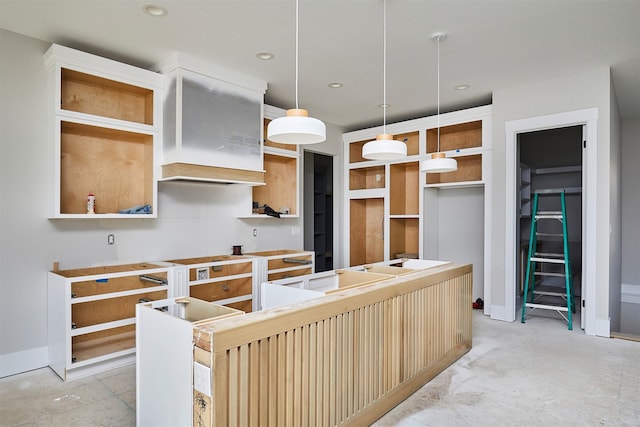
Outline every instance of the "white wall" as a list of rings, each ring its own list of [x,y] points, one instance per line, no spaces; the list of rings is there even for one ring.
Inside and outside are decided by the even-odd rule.
[[[474,301],[478,298],[484,298],[483,280],[484,276],[484,186],[438,190],[437,202],[438,206],[438,259],[451,261],[463,264],[473,263],[473,283],[472,296]],[[427,214],[428,222],[431,216]]]
[[[622,192],[621,209],[621,219],[624,229],[621,238],[621,283],[622,281],[620,332],[631,334],[640,335],[640,261],[640,210],[640,170],[637,166],[640,162],[640,119],[622,121],[622,128],[621,168],[622,172],[621,183]]]
[[[491,299],[492,311],[505,312],[505,286],[514,286],[514,283],[505,283],[505,259],[516,256],[506,251],[505,244],[505,224],[513,219],[506,219],[506,143],[505,122],[590,108],[598,108],[597,136],[598,146],[589,148],[597,150],[598,156],[597,171],[598,185],[594,193],[597,200],[596,239],[598,265],[594,267],[597,284],[596,295],[596,310],[597,330],[608,330],[609,312],[609,285],[610,273],[609,269],[610,179],[610,136],[610,70],[604,67],[586,71],[580,74],[560,77],[555,79],[528,83],[517,86],[496,89],[493,94],[493,217],[493,258],[494,262]]]
[[[186,183],[159,183],[158,219],[47,220],[46,200],[51,179],[48,175],[53,160],[47,157],[50,132],[46,127],[46,117],[51,106],[46,103],[46,79],[43,56],[50,44],[0,29],[0,305],[0,377],[47,365],[47,292],[46,273],[57,260],[61,269],[99,265],[223,254],[231,254],[231,245],[243,245],[243,252],[277,249],[303,249],[302,218],[237,219],[235,204],[238,191],[250,191],[249,187],[226,186]],[[313,146],[315,150],[341,156],[341,130],[330,124],[327,142]],[[115,245],[107,246],[107,234],[115,234]],[[340,218],[336,216],[336,230],[341,230]],[[258,238],[251,235],[252,228],[258,228]],[[338,177],[336,184],[341,188],[342,177]]]
[[[610,122],[610,193],[609,204],[611,225],[609,236],[610,241],[609,264],[609,307],[610,331],[620,331],[621,287],[621,172],[621,121],[613,84],[610,82],[611,93],[610,100],[610,111],[611,115]]]

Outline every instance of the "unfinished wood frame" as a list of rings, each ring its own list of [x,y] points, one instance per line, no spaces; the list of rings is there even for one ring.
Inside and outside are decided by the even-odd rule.
[[[221,425],[238,426],[296,426],[368,425],[399,403],[469,350],[472,344],[471,311],[472,266],[450,265],[418,272],[292,305],[208,323],[202,322],[194,328],[194,361],[210,369],[212,396],[194,390],[194,424],[205,426]]]

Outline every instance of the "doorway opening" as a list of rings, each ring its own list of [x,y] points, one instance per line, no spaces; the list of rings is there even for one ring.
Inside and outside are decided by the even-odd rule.
[[[517,145],[517,135],[526,132],[580,125],[584,125],[583,166],[582,174],[583,178],[582,194],[583,202],[582,231],[583,241],[582,249],[581,296],[581,326],[587,335],[609,336],[609,321],[596,317],[597,300],[596,295],[598,288],[596,280],[599,271],[596,247],[597,235],[596,219],[597,215],[596,191],[598,184],[597,179],[598,113],[598,108],[586,109],[534,117],[505,122],[506,144],[506,178],[505,183],[506,191],[505,216],[506,220],[505,241],[504,285],[503,290],[504,306],[493,301],[490,314],[492,319],[511,321],[516,320],[517,260],[518,249],[517,228],[518,219],[517,202],[519,193],[517,174],[518,166]],[[491,289],[491,282],[487,285]]]
[[[565,296],[565,275],[569,271],[572,284],[573,323],[579,323],[582,290],[583,236],[583,202],[582,191],[584,179],[583,170],[584,124],[564,127],[517,133],[518,178],[519,190],[517,204],[518,217],[516,234],[518,267],[516,271],[517,277],[516,310],[523,309],[526,272],[530,239],[534,238],[535,244],[533,257],[542,261],[546,259],[551,262],[535,262],[535,270],[529,275],[529,289],[534,288],[533,298],[538,305],[547,309],[527,310],[531,317],[540,316],[557,318],[561,320],[562,310],[555,311],[553,307],[567,307]],[[532,224],[535,220],[534,197],[538,196],[537,212],[561,213],[561,192],[566,200],[565,217],[560,220],[538,221],[535,236],[531,235]],[[568,232],[567,244],[570,260],[569,267],[557,262],[564,252],[564,239],[562,233],[558,234],[564,221]]]
[[[304,150],[304,249],[315,251],[315,272],[334,270],[333,225],[334,204],[333,195],[333,156],[316,153]]]

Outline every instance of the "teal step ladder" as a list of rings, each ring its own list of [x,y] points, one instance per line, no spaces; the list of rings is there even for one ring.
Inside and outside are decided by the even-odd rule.
[[[553,310],[557,312],[567,321],[568,329],[572,331],[572,314],[574,310],[572,278],[569,251],[566,210],[565,192],[561,190],[538,192],[534,194],[525,283],[521,322],[524,323],[527,315],[538,309]],[[541,196],[548,198],[559,196],[561,211],[538,211],[538,203]],[[562,242],[562,252],[545,252],[543,246],[537,243],[549,240],[558,242],[560,238]],[[541,227],[545,230],[551,228],[553,232],[539,232],[539,224],[549,222],[556,223]],[[557,282],[553,283],[553,278],[564,278],[564,284]],[[552,271],[548,271],[547,266],[560,266]],[[556,232],[558,221],[561,226],[561,232]]]

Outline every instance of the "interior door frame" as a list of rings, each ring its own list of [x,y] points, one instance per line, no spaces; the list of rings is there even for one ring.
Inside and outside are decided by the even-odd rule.
[[[517,223],[518,219],[516,206],[518,186],[516,185],[518,161],[518,152],[517,148],[518,134],[577,125],[583,125],[583,136],[588,143],[583,148],[583,206],[582,215],[583,229],[582,252],[582,294],[580,303],[582,307],[582,319],[581,326],[587,335],[596,335],[597,329],[595,302],[596,286],[595,275],[592,271],[597,262],[595,241],[596,231],[597,145],[597,128],[598,108],[591,108],[582,110],[510,121],[505,123],[506,141],[506,209],[505,256],[504,296],[505,300],[504,320],[514,321],[516,316],[517,259],[518,255]]]

